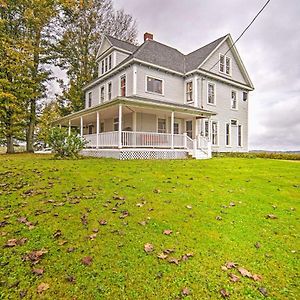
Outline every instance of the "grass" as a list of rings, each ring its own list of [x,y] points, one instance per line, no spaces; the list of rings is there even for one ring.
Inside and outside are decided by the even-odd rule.
[[[280,161],[265,159],[219,158],[203,161],[192,160],[178,161],[120,161],[108,159],[90,159],[57,161],[46,155],[11,155],[0,155],[0,222],[6,221],[1,228],[0,247],[1,280],[0,299],[19,299],[20,295],[26,299],[180,299],[184,297],[181,293],[184,288],[189,288],[189,295],[184,299],[221,299],[220,289],[224,289],[230,293],[230,299],[265,299],[258,289],[265,288],[269,299],[299,299],[299,226],[300,166],[298,162]],[[235,262],[252,273],[261,275],[263,280],[257,281],[240,275],[237,269],[224,271],[220,268],[228,261]],[[168,248],[176,250],[169,257],[179,258],[186,253],[194,253],[193,257],[176,264],[157,258],[157,254]],[[32,250],[48,250],[36,265],[24,259]],[[13,247],[4,247],[9,239],[27,238],[26,244]],[[23,216],[35,226],[31,229],[17,220]],[[143,246],[150,242],[154,247],[154,252],[146,253]],[[229,281],[229,272],[240,277],[240,281],[235,283]],[[36,292],[41,283],[49,284],[49,288],[41,293]],[[92,259],[91,265],[85,266],[81,260],[89,255]],[[39,276],[32,273],[33,268],[44,269],[44,274]],[[89,237],[95,229],[99,230],[93,241]],[[129,216],[121,219],[122,211],[129,211]],[[165,229],[170,229],[174,232],[169,235],[162,234]],[[106,226],[98,224],[100,219],[108,221]],[[276,215],[277,219],[266,219],[268,214]],[[61,236],[53,237],[57,230],[61,230]],[[257,242],[261,243],[259,249],[254,246]],[[74,248],[74,252],[68,252],[68,248]],[[234,202],[235,206],[230,207],[229,202]],[[216,216],[221,216],[222,220],[216,220]],[[144,221],[147,225],[139,225]]]

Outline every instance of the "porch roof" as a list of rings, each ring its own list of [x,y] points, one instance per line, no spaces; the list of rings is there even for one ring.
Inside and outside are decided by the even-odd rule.
[[[86,115],[120,104],[126,105],[132,107],[140,107],[147,108],[160,109],[163,111],[173,111],[200,117],[208,117],[217,114],[211,111],[199,108],[188,105],[171,102],[160,101],[158,100],[140,97],[134,96],[129,97],[118,97],[110,101],[90,107],[68,115],[58,119],[53,122],[54,125],[59,124],[66,121],[75,119],[80,117]]]

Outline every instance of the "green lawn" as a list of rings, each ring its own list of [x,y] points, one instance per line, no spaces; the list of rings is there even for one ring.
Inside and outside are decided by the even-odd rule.
[[[268,299],[299,299],[299,235],[300,163],[267,159],[215,158],[211,160],[157,161],[120,161],[108,159],[89,159],[56,161],[49,156],[16,154],[12,156],[0,155],[0,220],[1,224],[0,265],[0,299],[116,299],[220,299],[222,289],[231,294],[229,299],[265,299],[264,293],[268,294]],[[238,267],[244,268],[253,274],[261,275],[256,280],[240,274]],[[224,265],[228,262],[236,262],[237,268],[225,270]],[[146,243],[152,244],[155,250],[147,253],[143,248]],[[229,274],[237,275],[240,279],[237,283],[230,280]],[[175,250],[171,254],[161,255],[165,249]],[[173,230],[169,235],[163,234],[163,230]],[[45,250],[43,254],[31,251]],[[265,218],[271,214],[277,218]],[[185,287],[186,295],[181,294]],[[193,256],[187,257],[190,252]]]

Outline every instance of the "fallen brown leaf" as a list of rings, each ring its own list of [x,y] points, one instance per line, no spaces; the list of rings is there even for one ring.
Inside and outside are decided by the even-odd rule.
[[[263,287],[259,287],[258,289],[260,293],[266,297],[268,296],[268,294],[267,289]]]
[[[182,289],[181,294],[183,297],[187,296],[191,293],[190,292],[189,288],[186,287]]]
[[[144,251],[148,253],[153,251],[154,250],[154,246],[152,244],[148,243],[147,242],[144,246]]]
[[[227,269],[236,268],[237,267],[237,263],[231,262],[226,262],[225,266]]]
[[[87,256],[85,257],[80,261],[85,265],[88,266],[92,264],[93,258],[89,256]]]
[[[224,289],[221,289],[220,292],[222,296],[222,297],[227,298],[230,296],[229,292]]]
[[[165,259],[169,256],[166,254],[165,255],[162,251],[162,253],[160,253],[156,256],[160,259]]]
[[[257,274],[253,274],[252,277],[253,280],[256,281],[261,281],[262,280],[262,276]]]
[[[107,221],[103,219],[101,219],[100,221],[99,219],[99,224],[102,225],[107,225]]]
[[[163,234],[168,235],[172,234],[173,231],[168,229],[166,230],[165,231],[164,229]]]
[[[37,288],[37,292],[40,293],[44,292],[45,291],[50,288],[49,284],[45,283],[41,283]]]
[[[266,219],[277,219],[277,216],[273,214],[268,214],[266,217]]]
[[[249,271],[242,267],[239,267],[238,270],[240,274],[244,277],[252,278],[252,275]]]
[[[179,261],[181,260],[172,257],[170,259],[169,257],[167,261],[170,263],[173,263],[177,265],[179,265]]]
[[[34,268],[33,270],[32,268],[32,273],[36,275],[42,275],[44,273],[44,269],[38,268]]]
[[[233,282],[237,282],[241,279],[239,277],[232,273],[228,274],[228,276],[229,276],[231,281]]]

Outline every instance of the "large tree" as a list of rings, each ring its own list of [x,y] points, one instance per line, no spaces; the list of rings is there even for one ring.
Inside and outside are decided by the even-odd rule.
[[[5,1],[0,8],[0,98],[0,137],[7,147],[7,153],[14,153],[14,140],[24,139],[24,131],[26,123],[27,113],[27,104],[29,99],[37,96],[35,92],[37,87],[32,80],[31,71],[33,66],[32,55],[31,57],[32,49],[31,42],[24,37],[24,25],[23,21],[24,11],[24,7],[17,1]]]
[[[62,19],[63,36],[55,50],[57,61],[57,65],[66,71],[68,79],[67,84],[60,83],[63,90],[62,95],[58,98],[65,114],[84,108],[84,99],[83,86],[97,76],[97,65],[96,60],[97,52],[99,48],[102,34],[108,34],[126,41],[135,42],[137,34],[136,23],[132,16],[126,13],[122,10],[114,10],[111,0],[88,0],[84,1],[77,1],[75,7],[64,9],[64,16]]]

